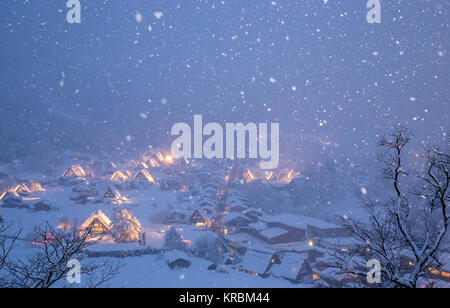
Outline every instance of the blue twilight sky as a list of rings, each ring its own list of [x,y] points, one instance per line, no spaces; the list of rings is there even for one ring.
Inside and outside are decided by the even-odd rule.
[[[2,150],[3,158],[16,158],[31,149],[76,147],[83,148],[119,148],[125,152],[151,145],[169,146],[171,138],[168,134],[175,121],[192,122],[194,114],[202,114],[206,121],[227,122],[281,122],[282,153],[310,161],[322,156],[346,157],[358,153],[369,155],[378,136],[387,133],[393,125],[402,124],[411,128],[420,142],[447,142],[450,93],[449,60],[449,0],[382,1],[382,24],[368,24],[366,20],[366,1],[310,0],[250,0],[120,1],[80,0],[82,7],[82,24],[66,23],[66,1],[6,0],[1,3],[0,18],[0,120],[1,136],[9,139],[10,150]],[[14,139],[22,142],[16,147]]]

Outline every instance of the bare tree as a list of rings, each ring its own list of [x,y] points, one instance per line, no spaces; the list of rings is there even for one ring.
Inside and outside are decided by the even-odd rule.
[[[18,240],[21,233],[21,231],[19,231],[13,234],[9,234],[8,231],[9,227],[6,225],[2,223],[0,223],[0,287],[1,287],[3,279],[2,274],[1,276],[2,271],[5,267],[7,261]]]
[[[73,260],[79,261],[81,265],[80,274],[84,281],[83,285],[87,287],[98,287],[109,281],[118,274],[120,265],[107,262],[98,264],[85,259],[84,250],[95,243],[90,240],[91,234],[90,230],[80,231],[76,228],[69,230],[57,230],[47,223],[44,227],[36,227],[33,232],[33,237],[32,241],[33,249],[29,256],[18,258],[12,258],[14,246],[0,242],[0,247],[8,253],[2,253],[3,261],[3,266],[0,270],[2,273],[1,287],[18,288],[37,288],[64,287],[72,286],[76,287],[81,285],[70,285],[66,280],[71,269],[68,265]]]
[[[367,265],[369,260],[377,260],[381,264],[382,282],[379,286],[388,287],[415,288],[419,286],[420,280],[428,274],[430,268],[439,268],[441,265],[439,261],[445,239],[448,234],[449,222],[449,216],[447,209],[449,199],[450,167],[450,155],[435,148],[427,152],[424,172],[407,171],[404,157],[405,151],[411,139],[406,130],[398,130],[389,138],[385,138],[380,142],[381,146],[387,150],[384,160],[386,167],[384,173],[385,178],[391,182],[394,191],[386,207],[377,207],[370,202],[366,206],[369,217],[369,222],[362,222],[356,219],[344,219],[343,224],[348,231],[356,238],[356,245],[350,249],[343,249],[335,251],[330,266],[339,269],[341,273],[347,273],[360,276],[363,285],[368,272]]]

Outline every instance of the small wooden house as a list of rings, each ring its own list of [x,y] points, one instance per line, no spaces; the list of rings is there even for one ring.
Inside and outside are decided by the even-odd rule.
[[[142,181],[147,182],[152,184],[156,182],[155,181],[151,174],[145,169],[141,169],[143,170],[138,171],[134,177],[133,176],[133,180],[140,181]]]
[[[84,170],[80,165],[75,165],[71,167],[66,171],[64,172],[63,177],[75,177],[80,178],[89,177],[93,177],[93,176],[92,172]]]
[[[272,276],[280,278],[285,279],[293,283],[307,282],[311,282],[313,279],[313,269],[309,263],[307,254],[302,254],[291,252],[286,252],[282,253],[275,254],[272,260],[268,273]]]
[[[190,224],[198,226],[204,226],[207,224],[207,220],[202,216],[198,210],[195,210],[191,216],[189,220]]]
[[[102,235],[106,235],[111,233],[112,223],[110,219],[100,210],[98,212],[91,215],[81,226],[81,230],[84,231],[89,231],[92,236]]]
[[[110,180],[116,182],[125,182],[130,179],[130,175],[129,172],[126,172],[124,173],[120,171],[117,171],[111,176]]]

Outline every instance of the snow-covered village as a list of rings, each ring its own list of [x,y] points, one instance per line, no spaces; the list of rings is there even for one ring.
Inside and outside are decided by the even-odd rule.
[[[363,1],[361,5],[336,1],[186,1],[139,1],[127,2],[70,0],[61,4],[16,0],[1,4],[0,81],[0,288],[176,288],[180,289],[413,288],[450,288],[450,216],[448,207],[450,183],[449,112],[448,1],[409,3],[401,1]],[[180,302],[189,302],[189,293],[181,297]]]
[[[330,212],[320,218],[284,212],[271,204],[278,198],[286,203],[302,190],[308,179],[296,170],[265,171],[250,169],[249,165],[238,160],[221,161],[174,159],[171,154],[150,150],[130,161],[113,162],[106,159],[92,160],[87,156],[67,157],[67,169],[61,168],[59,177],[12,178],[2,172],[2,193],[0,197],[2,221],[18,217],[20,232],[16,244],[25,251],[51,240],[53,236],[73,229],[81,237],[87,232],[86,242],[91,243],[83,253],[88,260],[116,260],[122,267],[110,281],[124,287],[168,287],[172,286],[199,287],[343,287],[361,283],[360,277],[330,267],[330,260],[337,249],[345,253],[355,248],[354,235],[337,221],[337,213]],[[426,280],[450,283],[450,268],[430,268]],[[33,232],[33,228],[44,222],[49,226],[49,232],[41,239]],[[350,208],[345,215],[361,217],[361,208]],[[401,259],[411,267],[414,258],[405,253]],[[252,194],[271,200],[255,202]],[[370,254],[370,244],[360,252]],[[450,254],[443,253],[440,260],[446,261]],[[362,189],[361,195],[367,193]]]

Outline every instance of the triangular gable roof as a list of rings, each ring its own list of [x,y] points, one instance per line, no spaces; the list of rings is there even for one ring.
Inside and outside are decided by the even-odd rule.
[[[116,171],[111,177],[110,179],[113,181],[120,182],[124,182],[128,180],[129,178],[128,174],[126,174],[121,171]]]
[[[119,192],[117,190],[110,187],[109,187],[107,191],[104,196],[106,198],[120,198],[121,196]]]
[[[243,259],[239,266],[241,269],[262,275],[266,274],[271,264],[273,259],[273,253],[268,253],[250,250],[249,249],[243,257]]]
[[[15,193],[21,194],[19,193],[29,193],[31,192],[27,186],[23,185],[17,185],[16,187],[11,190],[12,191]]]
[[[128,165],[129,167],[136,168],[138,167],[138,163],[136,161],[132,160],[131,160]]]
[[[109,231],[111,230],[112,224],[111,220],[100,210],[96,213],[94,213],[81,225],[81,229],[84,230],[88,229],[92,224],[96,222],[101,224]]]
[[[191,216],[190,218],[190,222],[193,224],[198,223],[204,223],[206,221],[203,217],[198,210],[195,210]]]
[[[71,167],[62,175],[68,177],[70,176],[81,177],[86,177],[87,175],[87,174],[83,168],[79,165],[75,165]]]
[[[148,150],[142,155],[145,157],[155,157],[155,155],[153,151],[152,150]]]
[[[151,183],[154,183],[155,181],[151,174],[145,169],[141,169],[143,170],[138,171],[134,177],[133,179],[141,181],[147,181]]]

